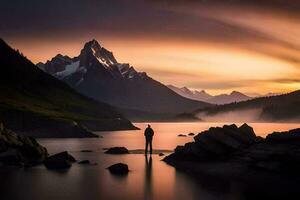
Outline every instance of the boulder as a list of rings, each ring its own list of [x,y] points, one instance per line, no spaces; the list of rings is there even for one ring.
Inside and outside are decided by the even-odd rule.
[[[25,161],[22,155],[18,150],[13,148],[9,148],[4,152],[0,153],[0,163],[4,164],[5,165],[23,166]]]
[[[164,156],[166,154],[163,153],[159,153],[159,156]]]
[[[172,155],[172,158],[178,158],[184,160],[195,161],[199,161],[219,159],[227,159],[233,156],[233,152],[238,152],[241,150],[246,148],[257,141],[257,138],[252,128],[246,124],[241,125],[243,126],[238,127],[234,124],[230,125],[225,125],[222,127],[212,127],[207,130],[203,131],[194,137],[194,142],[187,143],[183,146],[178,146],[175,150],[174,155]]]
[[[81,152],[87,153],[92,152],[94,151],[90,150],[81,150]]]
[[[129,154],[129,152],[127,148],[123,147],[111,147],[113,148],[110,148],[104,152],[107,154]]]
[[[110,172],[111,173],[117,175],[124,175],[128,174],[129,171],[128,166],[127,164],[121,163],[116,163],[118,164],[111,165],[111,166],[107,168]]]
[[[89,160],[81,160],[83,161],[79,161],[78,164],[91,164]]]
[[[255,143],[256,139],[256,135],[252,127],[251,127],[245,123],[237,129],[239,130],[241,136],[244,140],[246,143],[247,144],[251,144]]]
[[[8,165],[26,166],[30,166],[38,164],[43,162],[48,155],[47,149],[42,146],[32,137],[20,136],[10,130],[6,129],[2,124],[0,129],[0,163]]]
[[[187,135],[183,134],[179,134],[178,137],[187,137]]]
[[[294,143],[299,144],[300,142],[300,129],[294,129],[292,130],[291,130],[283,132],[274,132],[266,137],[266,142],[273,143]]]
[[[76,159],[72,156],[66,151],[64,152],[63,152],[53,155],[49,157],[44,161],[44,166],[45,164],[46,168],[53,170],[62,169],[66,169],[71,167],[73,162],[76,162]]]

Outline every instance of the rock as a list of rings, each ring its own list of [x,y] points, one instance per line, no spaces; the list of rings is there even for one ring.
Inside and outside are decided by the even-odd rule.
[[[241,135],[241,136],[246,142],[246,144],[250,144],[255,143],[256,139],[256,134],[254,132],[253,128],[248,125],[245,123],[237,129],[240,131]]]
[[[78,164],[91,164],[89,160],[81,160],[83,161],[79,161]]]
[[[244,124],[240,127],[238,127],[234,124],[230,125],[225,125],[222,127],[212,127],[205,131],[203,131],[194,137],[195,142],[187,143],[182,147],[182,146],[177,147],[173,156],[171,157],[186,160],[199,161],[219,159],[227,159],[232,156],[234,152],[239,152],[239,151],[256,142],[257,138],[252,128],[246,124]]]
[[[163,153],[159,153],[159,156],[164,156],[166,154]]]
[[[196,134],[192,133],[187,134],[190,136],[194,136]]]
[[[274,132],[266,137],[266,142],[273,143],[294,143],[299,144],[300,142],[300,129],[294,129],[284,132]]]
[[[113,147],[111,148],[110,148],[106,151],[104,152],[107,154],[129,154],[129,152],[127,148],[123,147]]]
[[[116,163],[118,164],[111,165],[111,166],[107,168],[110,172],[111,173],[117,175],[124,175],[128,174],[129,171],[128,166],[127,164],[121,163]]]
[[[5,165],[6,165],[23,166],[25,161],[22,155],[17,149],[9,148],[9,149],[2,153],[0,153],[0,162]]]
[[[252,128],[245,124],[238,128],[236,125],[213,128],[202,132],[195,137],[195,142],[191,142],[187,143],[183,146],[176,147],[175,152],[165,157],[163,161],[175,167],[176,169],[191,175],[197,179],[211,180],[215,179],[215,181],[224,180],[229,183],[236,181],[246,186],[251,186],[249,192],[253,193],[252,185],[257,186],[259,196],[264,192],[269,192],[273,193],[278,191],[283,195],[278,197],[278,199],[291,194],[290,188],[298,192],[298,187],[292,188],[300,181],[300,141],[297,139],[300,133],[300,129],[295,129],[290,131],[273,133],[267,136],[266,139],[256,136]],[[289,188],[282,194],[282,188]],[[241,146],[235,146],[236,143]]]
[[[86,153],[90,152],[94,152],[91,150],[81,150],[81,152],[86,152]]]
[[[76,162],[76,159],[72,156],[66,151],[51,156],[47,158],[44,162],[46,168],[55,170],[58,169],[66,169],[71,167],[73,162]]]
[[[178,137],[188,137],[184,134],[179,134]]]
[[[46,148],[37,143],[37,141],[33,138],[24,136],[20,136],[13,132],[5,128],[2,123],[0,130],[0,163],[7,165],[30,166],[38,164],[43,162],[48,155]]]
[[[280,163],[275,161],[276,162],[271,161],[271,162],[262,161],[257,163],[252,167],[255,167],[259,169],[270,171],[279,172],[281,171],[281,165]]]

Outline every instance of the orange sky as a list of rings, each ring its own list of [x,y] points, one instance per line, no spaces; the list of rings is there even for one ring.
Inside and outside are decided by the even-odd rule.
[[[157,26],[154,22],[153,30],[126,33],[118,34],[118,31],[104,32],[95,28],[72,35],[63,31],[62,35],[43,35],[39,37],[34,35],[12,36],[7,36],[8,42],[14,47],[19,49],[30,59],[35,63],[49,59],[59,53],[71,56],[77,56],[85,42],[94,38],[98,40],[102,46],[112,51],[119,62],[129,63],[140,71],[146,71],[149,75],[165,84],[172,84],[178,86],[185,86],[195,89],[204,89],[213,94],[226,93],[236,90],[247,93],[259,93],[264,94],[270,92],[287,92],[300,89],[300,19],[298,15],[285,12],[250,8],[244,9],[233,7],[213,6],[215,7],[191,6],[156,7],[156,12],[162,12],[173,13],[169,18],[176,16],[177,23],[167,21]]]

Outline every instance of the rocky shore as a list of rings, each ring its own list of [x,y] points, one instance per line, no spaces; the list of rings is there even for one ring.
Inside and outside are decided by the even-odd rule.
[[[18,135],[10,130],[5,128],[0,122],[0,165],[9,165],[25,167],[34,165],[42,163],[48,156],[47,149],[39,144],[37,142],[34,138],[30,137],[22,136]]]
[[[233,124],[220,127],[213,127],[196,135],[193,142],[188,143],[183,146],[177,146],[174,153],[166,157],[164,161],[181,171],[185,172],[197,178],[197,180],[206,182],[225,183],[220,187],[226,187],[233,182],[239,182],[239,185],[245,185],[247,197],[256,197],[258,196],[276,199],[285,197],[299,193],[300,169],[300,129],[296,129],[285,132],[274,132],[265,138],[257,137],[252,128],[246,124],[239,127]]]

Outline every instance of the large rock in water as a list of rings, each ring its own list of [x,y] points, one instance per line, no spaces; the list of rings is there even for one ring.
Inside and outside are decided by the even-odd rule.
[[[298,197],[300,193],[299,189],[300,173],[300,129],[296,129],[284,132],[276,132],[268,135],[265,139],[260,137],[256,137],[252,128],[245,124],[240,127],[234,125],[212,128],[197,135],[194,142],[190,142],[176,148],[174,153],[164,158],[164,161],[173,166],[177,169],[188,174],[197,179],[200,183],[207,184],[208,180],[214,184],[219,185],[222,190],[233,182],[239,183],[243,188],[238,195],[243,199],[261,199],[263,195],[267,197],[263,199],[284,199],[287,197]],[[228,191],[232,189],[236,189],[236,186],[230,187]]]
[[[284,132],[275,132],[268,135],[265,139],[256,136],[252,128],[246,124],[239,127],[233,124],[234,125],[225,125],[222,127],[214,127],[200,133],[194,137],[195,141],[187,143],[183,146],[176,147],[175,152],[164,159],[167,163],[174,164],[172,163],[191,162],[206,163],[211,161],[215,162],[238,163],[244,166],[251,167],[257,169],[278,172],[300,174],[299,170],[300,166],[300,129],[296,129]]]
[[[37,164],[42,163],[48,155],[46,148],[37,143],[37,141],[33,137],[20,136],[13,132],[5,128],[1,122],[0,125],[0,163],[7,165],[29,166]]]
[[[111,166],[107,168],[110,172],[111,173],[117,175],[124,175],[128,174],[129,171],[128,166],[127,164],[121,163],[116,163],[118,164],[111,165]]]
[[[106,151],[104,152],[107,154],[129,154],[129,152],[127,148],[123,147],[113,147],[111,148],[110,148]]]
[[[73,162],[76,162],[76,159],[72,156],[66,151],[51,156],[47,158],[44,162],[45,166],[49,169],[55,170],[58,169],[66,169],[71,167]]]
[[[232,155],[232,153],[240,149],[248,146],[252,144],[256,141],[256,136],[252,128],[246,124],[244,124],[240,127],[238,127],[234,124],[230,125],[225,125],[222,127],[213,127],[208,130],[204,131],[200,133],[194,137],[195,142],[185,144],[184,146],[180,146],[175,149],[175,154],[172,156],[178,156],[186,159],[193,160],[208,160],[217,158],[221,158],[223,159],[228,157]]]
[[[274,132],[266,137],[266,141],[272,143],[293,143],[300,144],[300,128],[296,129],[295,129],[284,132]]]

